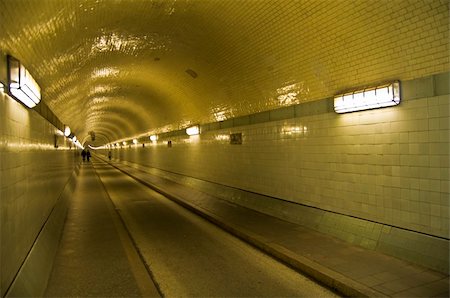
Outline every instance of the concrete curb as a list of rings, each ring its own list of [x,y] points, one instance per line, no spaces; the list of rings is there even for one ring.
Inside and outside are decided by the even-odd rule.
[[[351,279],[303,256],[297,254],[252,232],[239,226],[228,223],[218,216],[198,206],[193,205],[155,185],[148,182],[130,173],[111,163],[110,164],[115,168],[139,182],[161,194],[194,213],[202,217],[235,236],[245,241],[266,253],[286,264],[292,268],[310,277],[328,287],[347,297],[389,297],[385,295]]]

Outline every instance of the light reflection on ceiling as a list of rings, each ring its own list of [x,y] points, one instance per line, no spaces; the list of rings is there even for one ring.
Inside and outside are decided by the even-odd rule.
[[[448,24],[448,5],[438,3],[432,8],[424,1],[397,1],[395,6],[390,1],[272,0],[201,0],[0,0],[0,51],[18,58],[27,68],[40,84],[44,101],[62,121],[73,129],[82,140],[91,131],[98,131],[111,141],[179,129],[189,125],[220,121],[331,96],[342,89],[388,78],[405,79],[448,70],[448,30],[444,31],[445,48],[425,58],[418,52],[401,50],[411,43],[416,48],[426,48],[436,32],[444,32],[436,26]],[[414,59],[420,59],[428,68],[417,69]],[[405,14],[405,21],[396,22],[392,15]],[[428,11],[429,18],[421,17],[424,10]]]
[[[304,81],[297,83],[289,83],[282,87],[276,89],[277,95],[275,101],[275,105],[280,106],[287,106],[301,103],[302,99],[306,99],[309,93],[309,89],[305,87]]]
[[[119,69],[112,67],[106,67],[102,68],[98,68],[93,70],[91,75],[91,79],[96,80],[94,79],[100,78],[117,77],[120,71]]]

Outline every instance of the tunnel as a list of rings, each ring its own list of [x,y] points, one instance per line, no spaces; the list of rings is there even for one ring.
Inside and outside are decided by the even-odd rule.
[[[450,73],[449,0],[79,0],[0,0],[0,297],[169,297],[352,296],[449,297]]]

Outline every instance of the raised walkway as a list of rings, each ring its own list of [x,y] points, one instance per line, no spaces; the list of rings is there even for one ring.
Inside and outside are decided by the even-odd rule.
[[[110,164],[123,172],[237,236],[322,283],[336,290],[345,296],[362,297],[449,297],[449,276],[393,257],[352,245],[340,240],[283,220],[245,208],[158,176],[148,173],[145,167],[136,165],[132,166],[113,160]]]

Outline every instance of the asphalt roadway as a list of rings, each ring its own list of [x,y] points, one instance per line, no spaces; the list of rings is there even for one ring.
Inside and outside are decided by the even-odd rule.
[[[240,240],[200,217],[187,210],[107,164],[102,162],[94,162],[94,168],[123,222],[161,295],[168,297],[190,296],[255,297],[337,297],[334,293]]]

